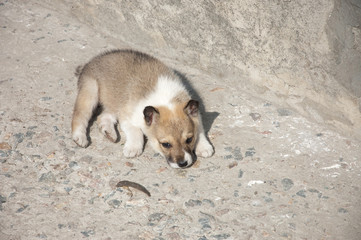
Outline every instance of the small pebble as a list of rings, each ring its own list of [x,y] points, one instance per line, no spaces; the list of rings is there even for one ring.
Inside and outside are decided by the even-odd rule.
[[[120,204],[121,206],[121,201],[117,200],[118,199],[114,199],[109,201],[108,200],[108,204],[112,207],[115,208],[119,208]]]
[[[148,225],[152,226],[156,224],[155,223],[159,222],[160,221],[165,217],[167,216],[166,214],[162,213],[155,213],[151,214],[148,218]]]
[[[56,180],[56,179],[53,173],[49,171],[50,172],[44,173],[43,173],[39,179],[39,182],[55,182]]]
[[[243,158],[240,147],[236,147],[233,151],[234,159],[237,160],[242,160]]]
[[[201,204],[203,203],[199,200],[192,200],[192,199],[188,201],[184,204],[188,207],[191,207],[203,205]]]
[[[278,115],[281,116],[288,116],[292,115],[292,111],[288,109],[282,108],[278,109],[277,108]]]
[[[293,181],[292,180],[288,178],[283,178],[281,182],[283,187],[283,190],[286,191],[290,190],[294,185]]]
[[[3,208],[2,204],[5,203],[6,203],[7,200],[5,196],[1,195],[0,196],[0,212],[1,210],[2,212]]]
[[[228,238],[232,236],[229,234],[219,234],[217,235],[213,235],[212,237],[218,240],[228,239]]]
[[[96,233],[92,230],[88,230],[80,232],[86,237],[88,237],[95,234]]]
[[[306,193],[305,195],[306,191],[305,190],[301,190],[299,191],[295,194],[301,197],[306,198]]]
[[[0,145],[0,149],[3,150],[11,150],[11,146],[7,143],[5,142],[1,142]]]
[[[258,113],[251,113],[250,112],[249,117],[250,115],[254,122],[255,121],[256,121],[260,119],[261,117],[262,116]]]
[[[254,147],[251,147],[250,149],[249,147],[245,153],[245,157],[252,157],[256,152]]]

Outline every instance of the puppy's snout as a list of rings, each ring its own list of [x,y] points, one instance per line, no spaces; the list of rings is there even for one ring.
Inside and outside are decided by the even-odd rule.
[[[184,168],[188,166],[188,162],[185,160],[178,162],[177,163],[180,168]]]

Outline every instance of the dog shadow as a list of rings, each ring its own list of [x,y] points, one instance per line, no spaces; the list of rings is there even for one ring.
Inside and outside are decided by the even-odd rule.
[[[182,73],[177,70],[173,69],[174,73],[178,76],[186,87],[190,94],[192,98],[192,99],[196,100],[200,103],[200,107],[199,109],[202,117],[202,121],[205,133],[207,135],[213,124],[215,120],[220,114],[219,112],[206,112],[205,109],[203,101],[199,94],[192,85],[188,78]]]
[[[103,109],[102,105],[98,104],[96,108],[93,111],[92,116],[87,127],[86,132],[87,139],[89,142],[88,146],[91,145],[92,141],[90,135],[90,130],[92,127],[97,121],[98,116],[102,113]],[[117,122],[114,126],[117,137],[114,143],[116,143],[120,142],[121,137],[120,133],[118,129],[118,124]]]

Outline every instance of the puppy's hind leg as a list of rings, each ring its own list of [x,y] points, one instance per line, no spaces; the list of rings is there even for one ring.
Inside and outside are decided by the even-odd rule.
[[[98,85],[95,79],[87,77],[81,76],[81,79],[79,79],[79,90],[74,109],[72,123],[72,137],[75,142],[78,146],[85,147],[89,144],[87,137],[87,128],[89,121],[93,114],[94,109],[98,106]]]
[[[115,115],[110,113],[105,110],[104,110],[98,118],[98,124],[100,132],[111,141],[114,142],[116,142],[118,138],[117,133],[115,129],[115,126],[117,122]]]

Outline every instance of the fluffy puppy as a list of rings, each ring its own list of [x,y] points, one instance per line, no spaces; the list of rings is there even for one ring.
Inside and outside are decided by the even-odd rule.
[[[88,124],[95,108],[100,104],[103,110],[97,119],[100,130],[107,138],[114,142],[118,138],[114,127],[118,122],[126,137],[126,141],[123,151],[123,155],[129,158],[138,156],[143,152],[144,144],[144,134],[153,148],[153,149],[165,157],[170,166],[176,168],[182,168],[189,167],[196,160],[196,155],[202,157],[209,157],[215,152],[205,135],[200,114],[198,101],[191,99],[190,95],[179,76],[172,70],[156,59],[146,54],[130,50],[115,50],[97,56],[84,66],[77,69],[78,81],[78,94],[74,109],[72,123],[72,138],[80,147],[85,147],[89,144],[86,133]]]

